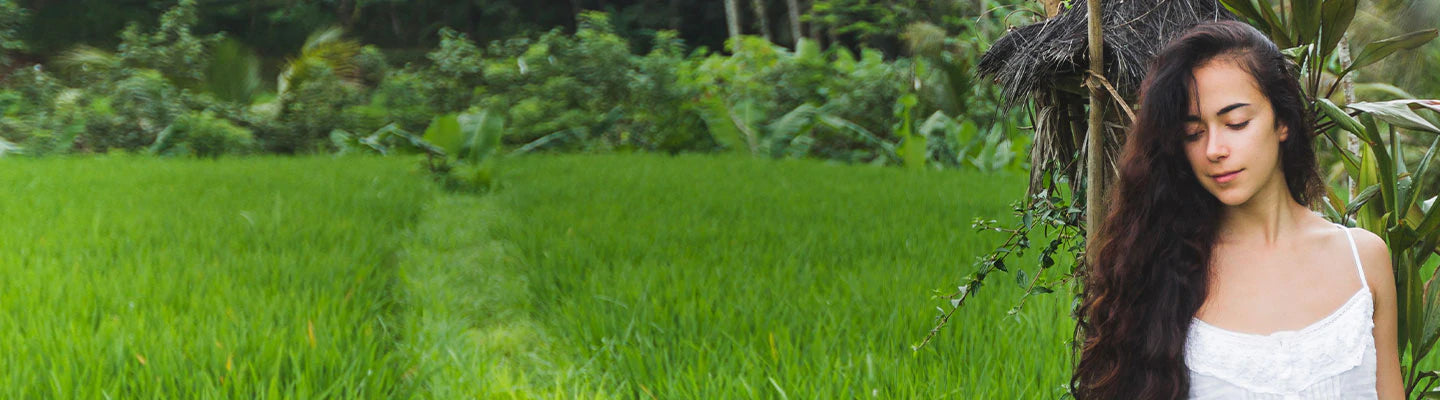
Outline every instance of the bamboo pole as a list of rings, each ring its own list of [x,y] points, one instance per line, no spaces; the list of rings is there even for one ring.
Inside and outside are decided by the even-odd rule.
[[[1107,207],[1104,197],[1108,172],[1104,166],[1104,144],[1103,121],[1105,113],[1105,94],[1099,80],[1104,74],[1101,0],[1087,0],[1089,70],[1091,74],[1086,80],[1089,91],[1089,112],[1086,148],[1086,221],[1087,243],[1096,243],[1100,225],[1106,213]]]

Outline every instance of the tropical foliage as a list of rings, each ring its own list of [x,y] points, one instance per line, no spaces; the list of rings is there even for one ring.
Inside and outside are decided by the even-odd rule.
[[[26,10],[17,6],[12,0],[0,0],[0,69],[9,64],[8,53],[26,49],[18,36],[19,30],[28,14]]]
[[[24,68],[10,69],[0,88],[6,100],[6,152],[36,155],[122,151],[203,156],[260,152],[287,154],[389,150],[395,149],[439,149],[454,161],[455,148],[427,141],[428,131],[445,116],[481,112],[500,124],[496,154],[562,151],[742,152],[761,157],[809,157],[864,163],[994,170],[1025,168],[1028,137],[1018,128],[1028,117],[999,113],[997,90],[970,85],[969,69],[980,46],[953,36],[960,32],[990,41],[1005,28],[997,17],[917,23],[896,38],[895,51],[834,45],[801,37],[791,49],[751,35],[729,39],[723,52],[688,47],[675,31],[657,31],[645,41],[650,49],[639,53],[615,21],[625,13],[579,12],[573,34],[559,27],[542,34],[477,43],[459,29],[439,28],[437,46],[401,65],[391,64],[394,52],[365,44],[338,24],[316,30],[283,57],[266,62],[261,51],[226,33],[199,34],[202,14],[193,0],[182,0],[163,13],[154,25],[134,22],[121,32],[113,49],[80,45]],[[448,163],[430,163],[431,171],[451,171]],[[11,15],[23,16],[25,9],[12,7]]]

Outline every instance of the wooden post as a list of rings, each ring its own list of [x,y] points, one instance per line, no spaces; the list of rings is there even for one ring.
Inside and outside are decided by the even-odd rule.
[[[1106,214],[1105,193],[1108,188],[1107,184],[1109,171],[1105,167],[1104,159],[1105,147],[1104,138],[1105,94],[1098,79],[1104,75],[1103,64],[1102,9],[1101,0],[1087,0],[1089,70],[1091,74],[1086,80],[1089,91],[1089,112],[1086,148],[1086,221],[1087,243],[1096,243],[1101,224]]]

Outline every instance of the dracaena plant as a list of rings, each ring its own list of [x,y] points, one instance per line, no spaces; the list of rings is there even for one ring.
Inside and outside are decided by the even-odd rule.
[[[1421,30],[1369,43],[1345,66],[1333,61],[1357,12],[1359,0],[1219,0],[1225,7],[1269,36],[1285,53],[1293,58],[1302,69],[1302,86],[1312,98],[1330,98],[1342,84],[1343,77],[1359,69],[1372,65],[1398,51],[1418,47],[1436,38],[1436,29]]]
[[[1381,102],[1356,102],[1342,109],[1326,99],[1319,99],[1318,103],[1332,128],[1322,134],[1334,137],[1338,131],[1350,132],[1363,140],[1358,155],[1343,148],[1337,148],[1347,171],[1361,190],[1343,206],[1339,195],[1330,192],[1325,212],[1333,219],[1349,222],[1380,235],[1388,244],[1397,287],[1398,341],[1407,362],[1402,369],[1407,392],[1413,397],[1424,394],[1426,398],[1440,393],[1431,390],[1440,378],[1438,371],[1422,371],[1419,363],[1430,354],[1440,336],[1440,285],[1433,284],[1440,275],[1424,273],[1425,265],[1440,249],[1440,210],[1433,206],[1435,189],[1426,186],[1426,177],[1440,143],[1440,138],[1435,139],[1412,170],[1405,159],[1400,138],[1402,131],[1428,135],[1440,134],[1440,129],[1415,111],[1440,111],[1440,100],[1400,100]]]

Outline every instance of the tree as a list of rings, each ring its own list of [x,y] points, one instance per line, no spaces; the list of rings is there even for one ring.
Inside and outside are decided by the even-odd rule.
[[[800,19],[801,13],[798,2],[797,0],[786,0],[790,26],[792,43],[797,46],[799,42],[803,37],[801,23]]]
[[[728,30],[729,34],[728,37],[733,40],[739,37],[741,33],[740,27],[739,12],[737,0],[725,0],[725,10]]]
[[[755,13],[758,24],[764,38],[768,41],[773,41],[773,37],[769,22],[765,5],[765,0],[752,0],[752,11]]]

